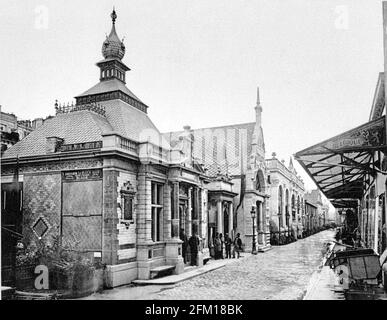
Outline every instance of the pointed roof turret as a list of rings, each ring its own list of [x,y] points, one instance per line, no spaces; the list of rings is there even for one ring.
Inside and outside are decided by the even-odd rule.
[[[113,59],[115,58],[120,60],[124,57],[125,51],[125,46],[122,40],[120,40],[116,32],[115,26],[115,22],[117,18],[117,15],[114,8],[113,7],[113,11],[111,14],[112,23],[112,27],[111,31],[109,35],[103,43],[102,50],[102,54],[105,59]]]

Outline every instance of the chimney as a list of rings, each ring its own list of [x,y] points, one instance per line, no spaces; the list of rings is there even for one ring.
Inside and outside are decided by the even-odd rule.
[[[39,127],[43,124],[43,118],[37,118],[33,120],[32,123],[32,128],[35,129]]]
[[[53,153],[57,152],[60,148],[64,141],[64,139],[57,137],[47,137],[46,140],[46,153]]]

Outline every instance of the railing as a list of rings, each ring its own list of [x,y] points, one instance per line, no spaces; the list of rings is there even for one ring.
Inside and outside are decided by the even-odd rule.
[[[119,142],[120,148],[127,150],[132,151],[136,153],[138,152],[138,147],[137,143],[133,141],[123,137],[119,137]]]
[[[117,133],[113,132],[112,133],[102,134],[103,138],[103,144],[102,142],[103,149],[122,149],[133,153],[138,154],[138,143],[134,141],[121,136]]]
[[[64,105],[58,104],[56,101],[55,105],[56,115],[60,114],[64,114],[73,112],[86,110],[94,112],[102,116],[106,116],[106,110],[104,106],[100,104],[95,102],[79,105],[70,104]]]
[[[140,157],[143,158],[154,158],[158,161],[169,161],[169,152],[168,150],[157,145],[151,142],[145,142],[140,144]]]

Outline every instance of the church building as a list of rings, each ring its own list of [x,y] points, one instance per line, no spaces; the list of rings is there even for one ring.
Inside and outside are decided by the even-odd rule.
[[[216,233],[227,234],[233,239],[239,232],[246,251],[253,251],[253,242],[257,251],[265,251],[270,248],[269,211],[269,188],[267,180],[267,171],[265,161],[265,148],[262,124],[262,108],[260,101],[258,88],[257,93],[257,103],[255,107],[255,121],[248,123],[197,129],[192,129],[188,126],[184,127],[184,131],[164,133],[164,136],[173,148],[183,137],[190,136],[192,145],[194,159],[203,165],[210,179],[208,186],[208,239],[210,247]]]

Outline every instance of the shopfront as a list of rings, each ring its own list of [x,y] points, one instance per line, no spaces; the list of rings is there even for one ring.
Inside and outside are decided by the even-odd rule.
[[[386,219],[385,201],[386,183],[386,172],[383,166],[384,155],[386,151],[385,116],[381,116],[353,129],[297,153],[296,158],[318,187],[338,210],[352,212],[352,215],[346,214],[345,227],[348,234],[348,244],[371,248],[380,254],[387,248],[383,236],[386,229],[385,223]]]

